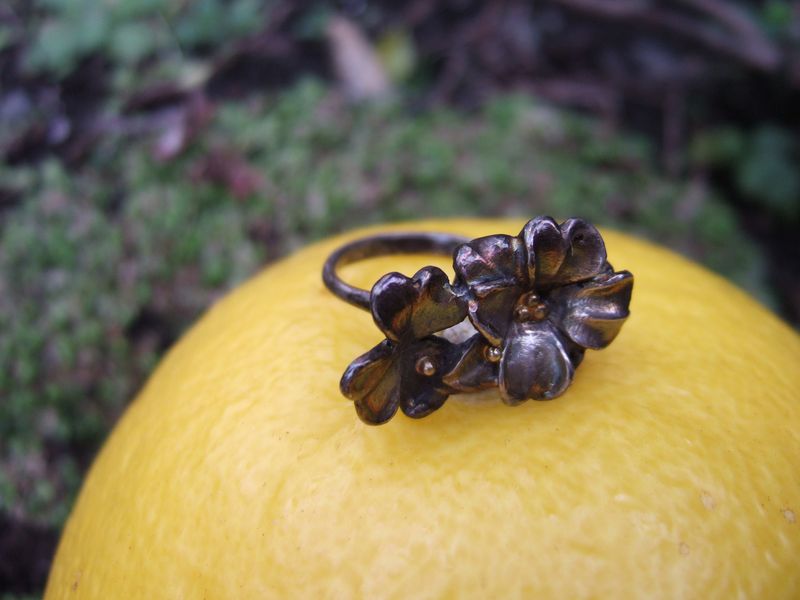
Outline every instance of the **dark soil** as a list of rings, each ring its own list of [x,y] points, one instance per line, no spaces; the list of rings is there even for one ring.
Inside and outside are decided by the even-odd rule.
[[[41,591],[45,582],[58,537],[57,531],[18,521],[0,511],[0,593],[29,594]]]

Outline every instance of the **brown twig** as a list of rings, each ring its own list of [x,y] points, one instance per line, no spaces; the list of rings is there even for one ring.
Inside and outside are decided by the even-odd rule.
[[[570,78],[550,78],[548,79],[540,79],[522,87],[536,95],[556,104],[560,104],[583,109],[598,113],[611,121],[615,121],[621,102],[619,95],[612,87],[601,82]]]
[[[778,68],[782,59],[780,52],[753,23],[746,23],[747,17],[732,6],[723,7],[717,0],[681,0],[686,4],[717,20],[716,26],[705,24],[671,10],[655,7],[651,4],[637,0],[552,0],[557,3],[568,8],[613,20],[638,21],[679,35],[716,52],[737,60],[755,69],[771,72]]]
[[[479,40],[490,35],[497,27],[506,4],[505,0],[499,0],[485,4],[484,9],[457,30],[446,50],[447,57],[442,75],[432,94],[435,99],[442,100],[450,100],[463,75],[467,71],[469,63],[469,48]]]

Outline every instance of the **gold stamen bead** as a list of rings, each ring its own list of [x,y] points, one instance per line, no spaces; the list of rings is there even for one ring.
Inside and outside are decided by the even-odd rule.
[[[428,376],[433,376],[436,372],[436,368],[432,360],[426,356],[422,356],[416,363],[416,368],[417,372],[423,375]]]

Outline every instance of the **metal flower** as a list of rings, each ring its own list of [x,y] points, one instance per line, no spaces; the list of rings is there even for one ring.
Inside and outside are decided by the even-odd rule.
[[[368,424],[379,424],[388,421],[400,407],[407,416],[418,418],[424,417],[443,405],[452,389],[441,380],[461,358],[459,346],[433,334],[460,322],[466,317],[466,302],[452,290],[446,274],[437,267],[425,267],[409,278],[399,273],[388,273],[373,286],[370,297],[370,306],[374,321],[386,336],[385,340],[351,363],[341,379],[340,387],[343,394],[354,401],[358,416]]]
[[[357,413],[368,424],[386,423],[400,408],[408,416],[420,418],[441,407],[450,394],[475,391],[498,386],[504,401],[513,405],[528,399],[551,399],[565,392],[587,348],[602,349],[615,338],[627,316],[634,277],[627,271],[615,272],[607,260],[605,246],[596,228],[581,219],[570,219],[559,225],[548,216],[529,220],[518,236],[494,235],[470,241],[447,234],[408,233],[379,235],[352,241],[333,252],[323,267],[323,281],[337,296],[358,307],[369,309],[386,339],[350,364],[339,383],[344,395],[355,401]],[[416,251],[453,252],[456,277],[451,286],[443,270],[426,266],[411,278],[392,272],[379,280],[370,292],[346,284],[336,275],[336,266],[376,255]]]
[[[605,246],[597,229],[581,219],[569,219],[560,226],[550,217],[539,217],[528,222],[518,236],[494,235],[476,239],[457,248],[454,258],[456,276],[455,287],[467,289],[469,319],[495,351],[486,353],[488,359],[499,361],[498,382],[504,402],[514,405],[527,399],[551,399],[563,393],[569,385],[586,348],[602,349],[614,339],[627,316],[634,277],[627,271],[614,272],[607,260]]]

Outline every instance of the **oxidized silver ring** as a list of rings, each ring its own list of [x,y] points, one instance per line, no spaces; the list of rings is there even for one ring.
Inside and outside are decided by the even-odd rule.
[[[499,234],[473,239],[441,233],[390,233],[363,238],[344,245],[332,253],[323,267],[323,280],[328,289],[343,300],[371,312],[374,322],[387,338],[348,365],[339,385],[343,394],[354,401],[358,416],[366,423],[376,425],[388,421],[400,408],[408,417],[421,418],[441,407],[450,395],[497,387],[504,402],[512,406],[528,399],[545,400],[559,396],[568,388],[586,349],[602,349],[613,341],[628,316],[634,275],[627,271],[615,271],[607,260],[605,245],[595,226],[575,217],[558,225],[551,217],[538,217],[529,221],[517,236]],[[455,274],[453,283],[440,268],[427,265],[410,278],[396,272],[382,276],[368,292],[345,283],[337,276],[336,267],[384,254],[429,253],[452,255]]]

